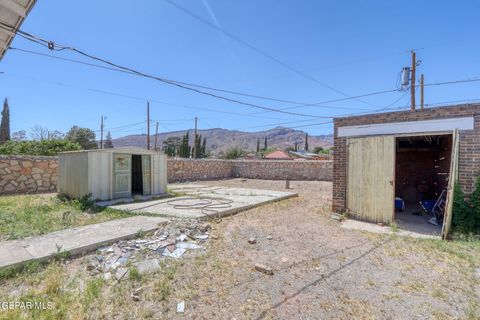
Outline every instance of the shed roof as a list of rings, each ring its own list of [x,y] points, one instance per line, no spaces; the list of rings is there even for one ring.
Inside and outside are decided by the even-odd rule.
[[[0,20],[4,25],[0,24],[0,60],[2,59],[5,53],[9,47],[15,35],[15,30],[19,29],[22,23],[36,2],[36,0],[0,0]],[[14,27],[14,29],[10,28],[8,26]]]
[[[58,153],[61,154],[84,153],[95,152],[116,153],[121,153],[142,154],[163,154],[163,152],[159,151],[149,150],[141,148],[131,147],[120,147],[116,148],[94,149],[71,151],[70,151]]]

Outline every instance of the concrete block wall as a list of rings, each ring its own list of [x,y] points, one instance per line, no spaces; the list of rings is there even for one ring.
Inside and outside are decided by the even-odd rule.
[[[56,190],[58,175],[57,173],[58,161],[56,157],[22,156],[0,156],[0,195],[6,194],[27,193],[32,193],[51,192]]]
[[[333,167],[333,188],[332,209],[338,212],[344,210],[346,206],[346,187],[347,179],[346,175],[347,167],[347,139],[342,137],[338,137],[338,127],[345,126],[383,123],[407,121],[413,121],[472,116],[474,117],[474,130],[459,131],[459,164],[458,168],[459,176],[459,183],[463,191],[468,194],[474,190],[474,185],[476,177],[480,175],[480,104],[466,104],[453,106],[430,108],[423,110],[392,112],[357,116],[334,119],[334,145],[335,157]]]

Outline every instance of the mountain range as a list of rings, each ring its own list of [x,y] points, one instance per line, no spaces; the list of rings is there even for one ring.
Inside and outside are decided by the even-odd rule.
[[[207,143],[207,150],[215,155],[224,152],[232,147],[238,147],[244,150],[256,151],[257,141],[260,140],[260,147],[263,148],[265,136],[267,139],[267,144],[269,148],[285,149],[289,147],[294,147],[296,141],[300,149],[304,149],[305,137],[306,132],[284,127],[277,127],[269,130],[256,132],[247,132],[217,128],[202,130],[198,130],[198,134],[205,138]],[[139,135],[129,135],[112,140],[114,147],[137,147],[146,148],[147,144],[146,133]],[[316,147],[329,147],[333,146],[333,134],[308,137],[309,149],[312,150]],[[181,131],[163,132],[158,134],[158,146],[163,147],[163,141],[170,137],[181,137],[188,131],[190,136],[190,140],[193,141],[194,130],[185,130]],[[154,141],[154,137],[152,134],[150,142],[153,148]]]

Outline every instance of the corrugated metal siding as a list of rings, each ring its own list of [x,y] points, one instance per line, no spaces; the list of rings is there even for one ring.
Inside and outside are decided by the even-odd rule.
[[[368,221],[389,223],[392,221],[394,212],[394,179],[395,157],[395,138],[392,136],[379,136],[377,137],[355,138],[348,139],[347,144],[348,148],[347,203],[347,207],[349,214],[359,219]]]
[[[112,169],[112,153],[98,152],[89,152],[88,155],[89,168],[88,172],[90,192],[92,193],[92,199],[105,200],[111,199],[112,189],[111,177]]]
[[[108,200],[113,198],[113,152],[123,151],[126,149],[110,149],[106,151],[104,150],[94,150],[63,153],[59,154],[59,191],[67,194],[72,197],[81,197],[87,194],[91,194],[93,199],[98,200]],[[165,154],[159,153],[155,153],[151,151],[138,152],[144,150],[134,149],[130,151],[139,151],[125,154],[132,154],[151,155],[152,159],[151,164],[153,170],[151,171],[152,183],[152,194],[157,195],[166,193],[167,189],[167,158]]]
[[[59,154],[59,167],[58,188],[60,193],[64,193],[72,197],[79,198],[90,193],[88,185],[88,160],[87,153],[82,153],[78,154]]]
[[[165,154],[157,154],[153,156],[153,194],[163,194],[167,192],[167,158]]]

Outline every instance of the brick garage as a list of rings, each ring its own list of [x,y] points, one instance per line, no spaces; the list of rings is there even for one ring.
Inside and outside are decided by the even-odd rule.
[[[376,125],[377,127],[383,124],[404,123],[417,121],[428,122],[432,120],[444,121],[448,127],[447,119],[460,120],[460,118],[467,119],[473,119],[473,129],[459,130],[458,175],[459,184],[464,192],[469,195],[473,190],[476,177],[480,174],[480,104],[466,104],[453,106],[430,108],[423,110],[392,112],[377,114],[372,114],[334,119],[334,147],[335,153],[333,169],[333,192],[332,209],[336,212],[341,212],[346,210],[347,192],[347,141],[348,137],[342,136],[343,133],[339,135],[339,127],[342,131],[346,127]],[[421,133],[423,129],[421,126],[411,131]],[[443,131],[440,127],[438,131]],[[426,136],[431,133],[425,133]]]

